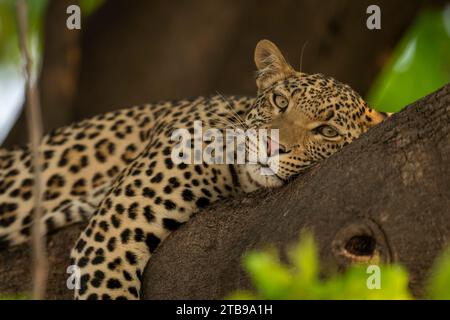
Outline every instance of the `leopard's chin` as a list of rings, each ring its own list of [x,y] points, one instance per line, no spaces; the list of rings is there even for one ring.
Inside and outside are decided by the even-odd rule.
[[[246,165],[246,170],[249,176],[253,182],[263,187],[271,188],[276,187],[282,186],[285,182],[283,179],[276,174],[268,167],[258,164],[252,164],[250,165]]]

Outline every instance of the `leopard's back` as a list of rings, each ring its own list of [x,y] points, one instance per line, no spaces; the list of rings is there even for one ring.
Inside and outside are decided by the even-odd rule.
[[[95,210],[117,177],[144,149],[152,139],[152,134],[163,123],[166,128],[171,125],[171,118],[176,120],[183,110],[198,110],[202,116],[210,119],[218,119],[229,111],[230,105],[237,106],[232,102],[240,98],[232,97],[213,96],[206,98],[202,97],[175,101],[167,101],[128,108],[98,116],[52,131],[44,137],[40,149],[43,159],[43,223],[46,233],[89,218]],[[28,146],[18,148],[0,149],[0,248],[22,243],[29,238],[33,215],[33,176],[31,168],[31,154]],[[180,125],[191,125],[180,121]]]

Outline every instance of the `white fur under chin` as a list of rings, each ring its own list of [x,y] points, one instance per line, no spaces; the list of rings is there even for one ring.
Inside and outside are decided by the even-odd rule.
[[[245,168],[248,173],[253,181],[264,187],[272,188],[273,187],[278,187],[283,185],[283,181],[274,174],[272,175],[265,175],[261,174],[261,166],[257,164],[252,164],[254,165],[246,165]]]

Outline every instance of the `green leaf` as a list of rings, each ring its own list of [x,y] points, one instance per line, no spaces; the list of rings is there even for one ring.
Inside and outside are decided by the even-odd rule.
[[[450,249],[445,252],[443,256],[438,259],[435,265],[432,270],[431,275],[428,286],[427,291],[429,298],[433,299],[446,300],[450,300]]]
[[[293,263],[297,270],[296,277],[296,281],[307,283],[312,283],[317,280],[318,272],[318,257],[316,249],[312,235],[308,233],[309,234],[305,234],[301,237],[299,245],[295,247],[291,250],[290,259],[292,263]]]
[[[248,271],[258,291],[264,299],[276,299],[284,293],[289,288],[293,278],[287,267],[280,264],[279,259],[273,252],[252,252],[245,256],[243,261],[245,269]]]
[[[423,11],[408,30],[394,51],[391,57],[375,81],[369,92],[367,99],[368,103],[377,110],[388,112],[397,112],[403,107],[436,90],[450,81],[450,5],[444,10],[436,9]]]
[[[368,265],[351,265],[346,272],[332,275],[325,279],[319,278],[319,260],[317,250],[312,235],[306,234],[301,237],[300,243],[289,251],[290,266],[282,265],[273,251],[251,252],[244,257],[244,266],[250,274],[256,290],[254,294],[248,291],[239,291],[228,298],[235,299],[412,299],[408,289],[408,272],[402,267],[397,265],[379,266],[374,266],[376,270],[368,269]],[[377,276],[379,287],[371,285],[372,276]]]

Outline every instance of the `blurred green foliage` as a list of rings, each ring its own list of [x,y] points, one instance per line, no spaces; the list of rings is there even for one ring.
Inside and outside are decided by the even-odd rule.
[[[0,0],[0,64],[19,64],[20,60],[20,54],[18,45],[15,7],[16,0]],[[29,46],[33,51],[33,58],[38,62],[43,50],[43,26],[46,9],[49,0],[27,0],[28,10],[28,24]],[[83,16],[88,16],[97,10],[106,0],[78,0]],[[60,27],[64,28],[65,24]]]
[[[408,30],[394,51],[391,57],[377,78],[369,92],[367,99],[368,103],[377,110],[388,112],[397,112],[403,107],[436,90],[450,81],[450,5],[443,9],[426,10],[420,13],[415,21]]]
[[[319,275],[319,261],[316,248],[312,236],[307,234],[302,237],[300,243],[289,251],[289,265],[281,263],[279,257],[273,250],[252,252],[243,257],[243,264],[245,269],[249,274],[256,291],[237,291],[227,298],[236,300],[247,299],[297,299],[301,300],[314,299],[325,299],[329,300],[338,299],[411,299],[412,295],[408,288],[408,273],[401,265],[379,265],[380,287],[369,289],[368,283],[372,285],[371,278],[374,274],[366,265],[352,265],[344,273],[337,273],[325,279]],[[439,260],[434,269],[427,288],[428,298],[435,299],[450,299],[450,253]]]
[[[31,298],[26,294],[8,295],[1,295],[0,293],[0,300],[28,300]]]
[[[431,272],[431,276],[429,279],[427,287],[427,296],[431,299],[441,299],[450,300],[450,248],[438,259],[436,263]]]
[[[103,5],[106,0],[79,0],[79,4],[83,15],[88,16],[94,12],[102,5]]]
[[[20,60],[20,55],[17,36],[16,13],[15,0],[0,0],[0,64],[19,64]],[[35,0],[33,1],[27,1],[28,7],[28,36],[29,46],[33,51],[34,49],[33,56],[42,51],[43,40],[42,42],[42,30],[43,18],[48,0]]]
[[[432,92],[450,81],[450,5],[443,9],[430,9],[422,12],[407,31],[397,46],[370,89],[367,98],[370,105],[381,111],[396,112],[406,105]],[[17,43],[17,36],[15,12],[15,0],[0,0],[0,64],[19,64],[19,51]],[[43,47],[43,39],[42,28],[48,0],[28,0],[29,14],[29,39],[35,61],[39,62]],[[84,17],[88,16],[97,10],[107,0],[78,0]]]

